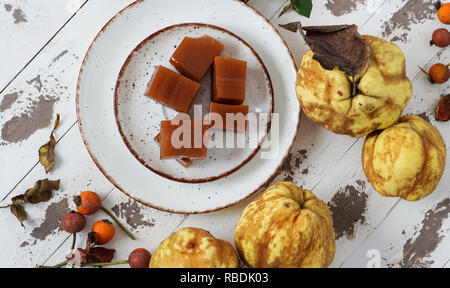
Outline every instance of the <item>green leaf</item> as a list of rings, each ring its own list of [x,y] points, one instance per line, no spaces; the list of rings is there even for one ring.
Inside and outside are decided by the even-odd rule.
[[[294,10],[301,15],[306,17],[308,18],[310,17],[313,5],[312,4],[312,0],[291,0],[291,5]]]

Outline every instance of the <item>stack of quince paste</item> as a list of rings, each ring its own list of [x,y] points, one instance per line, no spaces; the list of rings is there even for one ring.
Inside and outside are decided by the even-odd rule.
[[[405,72],[405,56],[395,44],[373,36],[361,36],[354,25],[336,26],[303,27],[299,29],[311,50],[304,55],[298,74],[296,86],[298,98],[306,115],[314,122],[333,132],[354,137],[366,137],[362,153],[363,170],[374,189],[384,196],[399,197],[409,201],[417,201],[432,193],[438,185],[445,166],[446,151],[441,135],[435,127],[418,116],[410,115],[400,117],[412,94],[412,85]],[[328,267],[334,258],[335,250],[335,234],[329,208],[311,192],[286,182],[274,184],[245,208],[237,225],[235,235],[236,253],[230,243],[216,239],[206,231],[195,228],[183,228],[161,243],[151,261],[150,267],[240,267],[239,257],[247,267]]]
[[[171,70],[161,65],[157,67],[149,83],[146,95],[164,105],[184,114],[178,114],[174,119],[161,122],[161,130],[154,139],[160,146],[160,159],[174,159],[187,168],[192,165],[192,159],[201,159],[207,157],[207,143],[203,141],[205,133],[210,129],[228,130],[245,133],[246,129],[246,122],[245,118],[248,113],[249,107],[244,104],[246,83],[247,62],[232,58],[228,56],[219,56],[225,47],[213,38],[206,35],[199,38],[185,37],[171,57],[170,62],[181,74]],[[210,68],[213,67],[212,80],[212,101],[210,107],[210,121],[192,120],[186,117],[200,88],[200,82]],[[179,131],[182,130],[180,141],[184,141],[183,135],[194,135],[190,139],[190,145],[180,145],[172,142],[172,137],[175,131]],[[240,123],[224,121],[229,114],[242,116]],[[198,130],[202,133],[194,133]]]

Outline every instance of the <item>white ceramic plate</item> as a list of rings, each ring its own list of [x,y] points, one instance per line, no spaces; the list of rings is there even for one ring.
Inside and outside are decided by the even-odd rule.
[[[201,183],[216,180],[234,173],[254,157],[270,128],[270,116],[273,111],[273,95],[270,77],[261,59],[247,43],[232,33],[216,26],[197,23],[184,23],[168,27],[154,33],[148,37],[133,50],[121,69],[115,90],[114,103],[116,118],[120,133],[130,151],[145,166],[157,174],[172,180],[188,183]],[[177,71],[169,62],[172,55],[184,37],[198,38],[207,35],[224,44],[224,49],[220,55],[233,57],[247,62],[246,97],[245,102],[249,107],[249,112],[262,120],[260,133],[255,129],[248,129],[246,133],[239,134],[227,131],[223,136],[222,147],[228,137],[236,142],[238,136],[245,140],[245,147],[239,148],[216,148],[208,149],[208,158],[195,160],[189,168],[183,166],[175,160],[160,160],[159,145],[153,140],[159,132],[160,121],[173,119],[178,113],[170,108],[164,106],[146,96],[147,85],[157,66],[162,65],[172,70]],[[209,111],[211,95],[211,75],[210,70],[201,81],[201,88],[195,99],[189,115],[194,119],[194,110],[197,109],[200,115],[198,120],[202,120]],[[210,131],[210,138],[218,136],[219,131]]]
[[[294,61],[284,41],[274,27],[257,11],[238,0],[207,1],[199,0],[141,0],[133,3],[120,12],[108,22],[95,39],[87,53],[81,68],[78,83],[76,100],[78,121],[82,137],[93,160],[105,176],[119,189],[131,197],[149,206],[166,211],[180,213],[200,213],[212,211],[230,206],[246,198],[270,181],[284,162],[295,139],[300,121],[300,108],[295,91],[296,69]],[[249,44],[257,53],[266,67],[271,80],[274,96],[274,114],[271,129],[262,147],[248,163],[232,174],[214,181],[196,184],[177,182],[158,175],[142,165],[126,146],[117,127],[114,110],[114,91],[120,70],[131,51],[150,35],[162,29],[181,23],[202,23],[214,25],[232,32]],[[262,159],[261,154],[267,154],[264,144],[273,143],[272,138],[277,138],[279,143],[270,159]]]

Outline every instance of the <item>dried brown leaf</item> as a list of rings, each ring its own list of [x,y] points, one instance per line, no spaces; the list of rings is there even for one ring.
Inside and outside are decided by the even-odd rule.
[[[298,22],[293,22],[285,24],[279,24],[279,26],[287,30],[295,33],[299,31],[301,28],[301,22],[296,21]]]
[[[86,259],[87,263],[105,263],[109,262],[113,259],[115,254],[115,250],[102,247],[96,247],[89,249],[91,250],[87,253],[87,257]]]
[[[84,264],[91,263],[106,263],[111,262],[115,254],[115,250],[102,247],[93,247],[88,250],[79,248],[72,253],[66,256],[66,260],[67,259],[71,265],[75,265],[76,267],[80,267]]]
[[[33,188],[27,190],[24,195],[24,199],[27,203],[34,204],[44,202],[46,202],[51,199],[53,192],[53,190],[59,190],[60,184],[60,180],[53,181],[46,179],[42,180],[40,180],[36,182]]]
[[[22,226],[24,226],[23,223],[27,218],[27,214],[23,206],[19,205],[11,205],[10,208],[11,213],[19,220]]]
[[[284,14],[286,13],[293,8],[291,3],[290,3],[286,5],[281,12],[278,17],[280,17]]]
[[[54,123],[54,127],[52,132],[53,132],[59,127],[60,123],[60,115],[58,112],[57,117]]]
[[[23,195],[20,195],[16,196],[11,199],[12,205],[19,205],[24,204],[26,203],[25,196],[25,195],[21,194]]]
[[[301,29],[307,32],[327,33],[329,33],[338,32],[350,27],[354,27],[353,26],[357,29],[356,25],[327,25],[325,26],[311,26],[301,27]]]
[[[60,180],[52,181],[47,179],[43,179],[36,182],[33,188],[29,189],[23,194],[15,196],[11,200],[11,204],[0,208],[6,208],[10,207],[11,213],[16,216],[19,220],[23,227],[23,221],[27,220],[27,214],[22,204],[27,204],[25,203],[33,204],[45,202],[51,199],[54,190],[59,190],[60,186]]]
[[[57,119],[55,120],[54,127],[51,133],[50,137],[50,141],[43,145],[39,148],[39,160],[41,164],[45,169],[46,173],[47,173],[54,167],[55,159],[55,155],[54,150],[57,143],[55,138],[53,134],[55,130],[59,127],[60,123],[60,114],[57,114]]]
[[[54,180],[42,179],[44,180],[40,180],[36,183],[39,183],[39,189],[40,191],[51,190],[59,190],[60,188],[60,180]]]
[[[27,197],[26,198],[27,203],[34,204],[40,203],[42,202],[46,202],[51,199],[52,195],[52,190],[44,190],[37,193],[35,193]]]
[[[301,27],[300,31],[306,42],[314,53],[314,59],[320,63],[324,69],[331,70],[337,67],[342,71],[351,76],[355,76],[363,70],[372,52],[370,45],[365,40],[357,31],[357,25],[336,25],[332,26],[319,26]]]

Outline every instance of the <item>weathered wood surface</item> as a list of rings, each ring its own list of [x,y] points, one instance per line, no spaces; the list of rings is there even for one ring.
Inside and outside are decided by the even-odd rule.
[[[108,246],[117,249],[116,259],[126,258],[131,250],[140,246],[153,251],[163,239],[180,227],[193,226],[209,230],[217,237],[233,242],[235,225],[243,209],[255,196],[231,208],[203,215],[175,215],[151,209],[129,199],[112,185],[99,171],[90,158],[82,142],[76,122],[74,94],[78,72],[84,54],[97,33],[114,14],[133,1],[129,0],[45,1],[8,0],[0,2],[0,59],[2,63],[0,71],[0,172],[1,178],[0,195],[1,205],[8,203],[9,199],[33,186],[35,181],[42,178],[61,179],[62,187],[51,202],[26,208],[30,218],[23,229],[7,209],[0,209],[0,226],[4,232],[0,238],[1,253],[0,266],[30,267],[42,263],[55,264],[63,259],[71,243],[67,234],[59,230],[59,218],[68,210],[74,208],[71,198],[84,189],[94,190],[104,198],[105,206],[111,207],[138,237],[138,241],[130,241],[121,231]],[[303,116],[300,131],[290,156],[274,181],[287,180],[312,190],[330,206],[335,218],[335,228],[337,235],[337,251],[332,267],[365,267],[377,252],[381,256],[381,267],[449,267],[450,253],[450,184],[448,169],[436,191],[420,202],[414,203],[381,197],[368,183],[361,168],[360,157],[363,141],[333,134],[312,123]],[[396,42],[405,52],[407,59],[407,73],[413,82],[414,94],[404,114],[418,114],[427,119],[440,130],[446,143],[450,143],[450,129],[447,123],[439,123],[434,120],[433,110],[441,94],[448,93],[450,85],[430,85],[417,66],[425,68],[436,62],[449,63],[448,51],[427,45],[431,32],[442,25],[436,19],[431,1],[414,0],[382,1],[316,0],[311,18],[307,19],[293,12],[277,17],[288,1],[272,0],[251,0],[248,2],[276,25],[300,20],[306,25],[356,23],[362,33],[376,35]],[[46,175],[42,167],[37,165],[37,148],[47,141],[56,113],[61,113],[62,125],[57,131],[57,163],[53,171]],[[279,29],[292,51],[298,64],[306,48],[298,34]],[[86,233],[94,221],[105,216],[100,214],[89,217]]]

